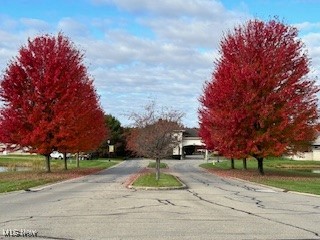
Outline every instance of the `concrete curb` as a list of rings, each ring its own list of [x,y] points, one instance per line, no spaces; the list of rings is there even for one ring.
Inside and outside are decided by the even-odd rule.
[[[60,181],[52,183],[50,183],[29,188],[22,190],[13,191],[1,193],[0,194],[11,194],[15,193],[32,192],[36,192],[41,191],[48,188],[64,183],[71,182],[77,180],[79,180],[83,178],[87,177],[91,175],[98,174],[101,172],[105,171],[109,169],[111,169],[124,163],[125,161],[125,160],[121,162],[108,168],[104,169],[101,170],[95,173],[87,175],[77,177]]]
[[[272,189],[279,192],[292,193],[296,194],[309,196],[316,197],[320,198],[320,195],[319,195],[308,193],[293,191],[285,189],[280,188],[267,185],[266,185],[259,183],[253,182],[246,180],[234,177],[229,177],[232,179],[236,179],[234,180],[245,182],[256,185],[266,188]]]
[[[293,191],[276,187],[262,184],[260,183],[255,182],[251,182],[251,181],[239,178],[233,177],[221,176],[217,174],[216,175],[222,178],[227,178],[235,180],[242,182],[253,184],[259,186],[270,189],[274,190],[279,192],[292,193],[296,194],[309,196],[316,197],[320,198],[320,195],[319,195],[308,193]],[[214,173],[207,170],[208,169],[202,169],[206,172],[210,174],[214,174]]]
[[[42,184],[39,188],[37,187],[30,188],[20,191],[29,191],[34,192],[43,190],[50,187],[64,183],[71,182],[76,180],[80,180],[81,179],[89,176],[92,175],[98,174],[109,169],[111,169],[124,163],[126,161],[123,161],[110,167],[105,169],[103,169],[95,173],[94,173],[87,175],[77,177],[61,181],[55,182],[56,183],[51,183],[43,185]]]

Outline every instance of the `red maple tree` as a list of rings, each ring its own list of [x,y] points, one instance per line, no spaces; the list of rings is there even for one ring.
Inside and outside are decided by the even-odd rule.
[[[99,104],[97,96],[91,81],[86,83],[78,82],[79,86],[75,90],[73,98],[68,100],[63,107],[67,109],[72,108],[72,111],[59,112],[61,121],[60,123],[64,130],[56,134],[53,141],[57,142],[56,148],[63,153],[72,152],[72,153],[87,152],[95,150],[107,136],[107,130],[104,121],[104,113]],[[65,169],[67,168],[66,163],[66,157],[65,160]],[[77,164],[79,167],[79,159],[77,159]]]
[[[46,156],[47,169],[50,173],[50,153],[54,150],[70,151],[74,150],[76,144],[79,151],[93,148],[93,145],[98,145],[96,141],[105,135],[104,124],[98,120],[103,113],[99,105],[97,96],[93,87],[92,82],[83,63],[83,54],[75,48],[68,38],[59,33],[57,37],[45,35],[28,40],[27,46],[22,46],[17,57],[10,62],[1,81],[1,98],[5,106],[1,109],[0,134],[2,142],[31,147],[33,151]]]
[[[272,20],[265,22],[258,20],[251,20],[247,24],[235,28],[233,32],[228,33],[220,44],[221,57],[216,61],[216,68],[213,73],[211,81],[206,83],[203,94],[200,99],[201,107],[199,111],[200,129],[200,135],[209,148],[218,150],[227,157],[233,158],[243,158],[251,156],[257,159],[259,172],[263,175],[263,159],[268,156],[278,156],[285,153],[290,154],[305,150],[316,137],[318,120],[317,101],[316,94],[319,89],[315,85],[315,81],[308,77],[310,62],[302,42],[297,38],[298,32],[296,28],[288,26],[277,20]]]

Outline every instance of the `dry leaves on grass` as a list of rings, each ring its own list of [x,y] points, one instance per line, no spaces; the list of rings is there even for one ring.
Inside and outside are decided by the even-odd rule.
[[[258,171],[253,169],[244,170],[240,169],[231,169],[227,170],[223,169],[208,169],[207,171],[215,174],[222,177],[232,177],[241,179],[251,181],[259,179],[263,180],[264,179],[285,180],[298,180],[296,181],[303,180],[310,180],[318,177],[314,176],[306,177],[304,176],[289,176],[291,175],[285,172],[280,173],[280,172],[272,172],[265,171],[265,175],[260,175]]]

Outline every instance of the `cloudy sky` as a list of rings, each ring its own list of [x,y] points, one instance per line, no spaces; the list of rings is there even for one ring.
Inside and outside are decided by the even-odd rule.
[[[210,79],[214,66],[213,62],[217,56],[219,42],[224,33],[235,26],[253,18],[268,20],[273,16],[277,16],[286,23],[297,27],[300,31],[300,36],[306,45],[313,65],[311,74],[315,77],[319,75],[320,57],[320,0],[199,0],[12,0],[2,0],[0,10],[0,70],[2,75],[10,59],[17,55],[18,50],[30,38],[47,33],[56,35],[60,30],[69,37],[85,54],[85,63],[88,67],[89,73],[95,80],[95,85],[100,97],[101,104],[105,112],[113,115],[120,120],[123,125],[131,124],[127,117],[128,113],[135,111],[140,111],[142,107],[152,100],[156,101],[157,105],[176,109],[185,112],[184,124],[189,127],[198,127],[197,110],[199,106],[198,99],[201,94],[204,82]]]

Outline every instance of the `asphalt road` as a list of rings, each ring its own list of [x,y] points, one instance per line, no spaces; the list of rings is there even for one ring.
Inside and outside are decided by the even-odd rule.
[[[33,231],[37,232],[38,239],[320,239],[320,197],[285,192],[245,182],[233,180],[227,180],[205,172],[198,167],[200,160],[187,160],[183,161],[175,160],[165,161],[169,164],[171,171],[176,173],[189,188],[184,190],[174,190],[150,191],[129,189],[125,187],[127,180],[137,171],[149,163],[145,160],[131,160],[98,174],[30,191],[22,191],[6,194],[0,194],[0,239],[8,239],[2,235],[11,230],[13,234],[21,233],[32,235]]]

